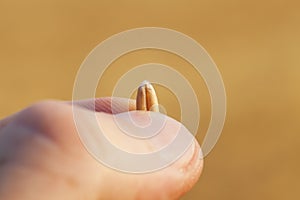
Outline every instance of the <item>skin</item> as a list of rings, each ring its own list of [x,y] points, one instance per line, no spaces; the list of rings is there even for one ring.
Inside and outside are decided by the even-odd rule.
[[[202,171],[203,161],[198,156],[201,151],[197,142],[193,143],[180,159],[164,169],[150,173],[140,174],[123,173],[104,166],[95,160],[87,151],[79,139],[73,118],[71,102],[58,101],[43,101],[35,104],[19,112],[0,121],[0,199],[20,199],[24,200],[47,199],[77,200],[82,199],[96,200],[103,199],[177,199],[190,190],[197,181]],[[95,100],[95,110],[98,120],[106,124],[108,137],[113,141],[125,147],[127,143],[113,126],[113,118],[111,106],[112,98],[101,98]],[[118,98],[113,100],[116,106],[114,114],[135,110],[135,102]],[[74,103],[77,107],[87,114],[95,112],[91,103],[93,99]],[[167,118],[168,125],[163,132],[170,136],[175,128],[181,125],[178,121]],[[130,145],[131,150],[140,150],[149,151],[153,149],[153,143],[144,142],[136,145]],[[161,139],[160,143],[164,143],[166,139]]]

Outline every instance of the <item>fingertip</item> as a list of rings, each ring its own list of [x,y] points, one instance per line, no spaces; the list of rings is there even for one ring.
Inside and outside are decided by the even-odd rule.
[[[73,106],[78,106],[86,109],[89,110],[97,112],[103,112],[107,113],[114,114],[131,111],[131,110],[135,110],[136,104],[135,100],[126,98],[114,97],[104,97],[100,98],[96,98],[84,100],[78,100],[70,102],[68,102],[73,104]]]

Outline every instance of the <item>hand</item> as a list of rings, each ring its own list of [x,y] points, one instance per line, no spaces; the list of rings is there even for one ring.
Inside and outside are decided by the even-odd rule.
[[[152,173],[138,174],[123,173],[109,168],[96,161],[85,149],[78,136],[72,113],[72,106],[70,102],[44,101],[33,105],[15,114],[0,121],[0,199],[7,200],[20,199],[24,200],[57,199],[69,200],[84,199],[92,200],[105,199],[177,199],[192,188],[198,179],[202,169],[203,161],[197,157],[201,151],[196,140],[180,159],[164,169]],[[98,119],[104,121],[109,127],[113,119],[110,106],[111,98],[102,98],[94,100]],[[135,102],[128,103],[125,99],[118,98],[113,100],[117,103],[117,112],[121,113],[135,108]],[[109,134],[116,143],[126,146],[125,142],[117,130],[111,128]],[[85,112],[95,112],[90,106],[91,100],[77,102],[76,105]],[[180,126],[179,122],[168,118],[169,127],[164,132],[171,133],[174,128]],[[146,149],[151,148],[151,144],[144,143],[138,148]]]

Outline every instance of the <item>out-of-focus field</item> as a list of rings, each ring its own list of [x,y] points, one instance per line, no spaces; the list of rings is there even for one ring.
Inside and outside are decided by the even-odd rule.
[[[300,199],[299,183],[300,173],[300,128],[299,124],[300,114],[300,20],[300,1],[285,0],[251,1],[230,0],[180,1],[136,1],[88,1],[67,0],[40,1],[34,0],[22,1],[0,0],[0,118],[7,116],[38,100],[49,99],[71,100],[74,79],[81,63],[88,53],[99,43],[113,34],[136,27],[154,26],[170,28],[187,34],[200,43],[207,50],[218,66],[225,84],[227,95],[227,117],[222,135],[214,149],[205,159],[205,166],[202,176],[194,189],[182,199],[236,200],[271,199]],[[128,70],[137,65],[149,62],[159,62],[174,67],[190,80],[200,101],[202,119],[198,138],[200,143],[209,122],[210,114],[210,106],[208,93],[204,83],[200,76],[195,76],[192,67],[182,59],[170,53],[152,50],[144,50],[126,55],[114,62],[106,72],[97,89],[97,96],[110,96],[117,79]],[[158,91],[161,102],[171,116],[178,118],[180,114],[179,105],[173,93],[158,86]]]

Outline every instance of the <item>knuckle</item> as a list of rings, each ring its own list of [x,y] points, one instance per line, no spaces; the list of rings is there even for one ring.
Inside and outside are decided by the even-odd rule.
[[[35,103],[22,111],[20,113],[17,120],[18,123],[23,125],[24,126],[28,126],[31,128],[40,129],[44,130],[48,127],[54,124],[58,125],[58,121],[64,121],[62,120],[68,118],[68,116],[72,116],[71,112],[71,108],[69,108],[69,105],[66,105],[58,101],[50,100],[47,100]]]

